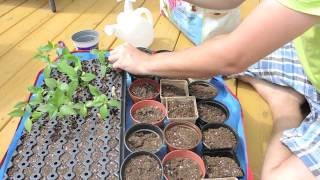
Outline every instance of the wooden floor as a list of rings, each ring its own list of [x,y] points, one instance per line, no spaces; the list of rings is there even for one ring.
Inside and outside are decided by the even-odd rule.
[[[28,93],[26,89],[28,85],[32,84],[38,71],[44,66],[41,63],[32,59],[38,46],[45,44],[48,40],[56,42],[62,39],[69,47],[73,47],[69,37],[75,32],[84,29],[95,29],[99,31],[101,35],[100,48],[105,49],[112,48],[122,43],[113,36],[108,37],[103,33],[103,29],[106,24],[114,23],[117,15],[123,9],[123,3],[116,3],[116,0],[56,0],[57,9],[57,13],[52,13],[49,8],[47,0],[0,0],[0,112],[0,159],[2,159],[5,153],[17,126],[18,119],[11,119],[7,114],[16,102],[23,100],[27,97]],[[228,80],[228,84],[231,88],[238,96],[243,107],[247,140],[248,144],[249,160],[256,179],[260,179],[259,176],[264,153],[268,140],[271,129],[271,115],[268,106],[250,86],[240,82],[238,83],[234,80]],[[151,48],[155,50],[161,49],[178,50],[193,46],[191,42],[182,34],[164,17],[160,16],[159,9],[159,0],[137,0],[135,6],[143,6],[150,9],[153,14],[156,39]],[[259,2],[258,0],[249,0],[242,7],[242,17],[247,16],[250,12]]]

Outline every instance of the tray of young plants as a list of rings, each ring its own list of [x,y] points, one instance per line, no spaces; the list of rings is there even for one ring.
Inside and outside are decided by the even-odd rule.
[[[18,103],[10,114],[14,117],[22,117],[13,140],[5,157],[1,162],[0,179],[115,179],[119,179],[119,174],[122,146],[121,128],[124,115],[124,95],[126,83],[124,73],[115,72],[108,63],[108,52],[99,50],[70,52],[67,48],[49,42],[48,44],[39,48],[36,58],[46,63],[45,68],[38,75],[34,85],[28,88],[31,94],[27,101]],[[53,61],[50,55],[55,50],[60,57]]]
[[[182,79],[166,79],[150,76],[146,77],[127,74],[126,111],[123,129],[124,154],[121,161],[120,176],[122,180],[160,179],[177,180],[195,180],[205,178],[216,179],[223,178],[247,180],[245,179],[252,179],[248,162],[242,119],[241,107],[237,99],[225,85],[222,77],[213,77],[210,82],[200,81],[188,82],[190,81]]]

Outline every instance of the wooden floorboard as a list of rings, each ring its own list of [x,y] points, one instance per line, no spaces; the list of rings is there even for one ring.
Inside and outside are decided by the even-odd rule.
[[[55,16],[55,14],[51,12],[50,8],[49,8],[47,3],[44,7],[40,8],[33,13],[29,16],[18,23],[14,26],[9,29],[4,33],[0,35],[0,57],[0,61],[5,61],[8,59],[6,58],[1,58],[3,56],[16,46],[22,41],[29,35]],[[71,4],[72,0],[56,0],[56,3],[59,3],[59,9],[57,10],[62,10],[67,6]]]
[[[27,1],[5,15],[1,17],[0,18],[0,35],[4,33],[5,31],[9,29],[16,24],[30,15],[37,10],[37,9],[42,7],[48,3],[48,1],[46,0],[29,0]]]
[[[20,5],[24,3],[25,2],[27,1],[25,0],[7,0],[0,3],[0,17],[4,16],[6,14],[16,8]]]

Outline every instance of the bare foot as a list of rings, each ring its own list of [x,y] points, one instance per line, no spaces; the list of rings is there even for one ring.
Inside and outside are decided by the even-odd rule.
[[[244,76],[239,78],[239,79],[252,85],[256,90],[265,100],[269,105],[271,109],[273,115],[273,119],[278,119],[278,117],[282,117],[290,115],[295,116],[294,120],[295,119],[299,119],[299,122],[303,119],[300,107],[305,101],[305,99],[302,95],[291,88],[287,87],[285,87],[270,83],[266,81],[257,79],[248,76]]]

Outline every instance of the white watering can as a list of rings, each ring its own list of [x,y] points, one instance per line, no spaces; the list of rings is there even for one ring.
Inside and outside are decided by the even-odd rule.
[[[121,12],[117,17],[117,24],[111,25],[106,25],[104,30],[107,35],[115,35],[120,39],[131,44],[136,47],[141,47],[148,48],[152,43],[154,38],[153,25],[153,18],[151,12],[147,9],[142,7],[137,9],[133,10],[132,3],[137,0],[125,0],[124,8],[124,12]],[[118,0],[116,1],[122,1]]]

